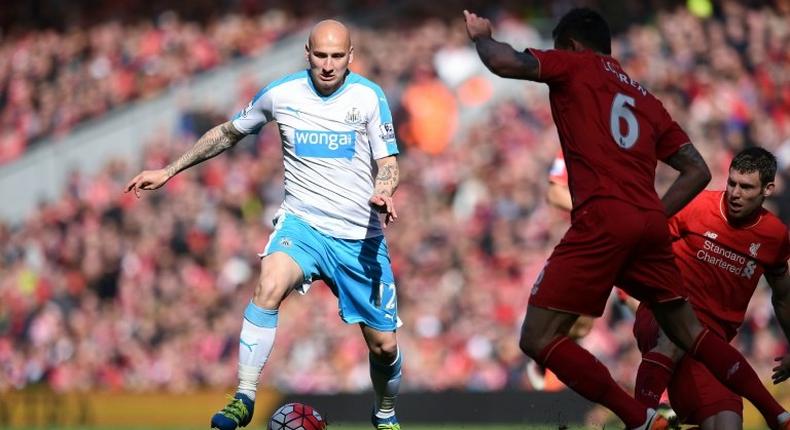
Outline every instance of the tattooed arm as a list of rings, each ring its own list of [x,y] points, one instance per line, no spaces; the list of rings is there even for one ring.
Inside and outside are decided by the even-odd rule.
[[[392,197],[399,183],[399,169],[395,155],[376,160],[378,168],[378,172],[374,184],[374,194],[370,200],[370,205],[380,212],[386,214],[384,223],[385,227],[398,218],[394,205]]]
[[[190,150],[165,168],[169,177],[175,176],[179,172],[219,154],[230,148],[240,141],[246,135],[236,130],[231,121],[228,121],[213,128],[204,134],[195,144]]]
[[[132,179],[126,186],[126,192],[134,191],[136,196],[140,197],[140,190],[154,190],[160,188],[171,178],[181,171],[217,155],[230,148],[240,141],[246,135],[237,130],[230,121],[213,128],[207,132],[196,142],[194,146],[177,160],[163,169],[143,171]]]
[[[395,156],[390,156],[376,160],[378,168],[378,173],[375,179],[375,183],[374,194],[379,195],[385,195],[391,197],[394,193],[399,183],[399,170],[396,158]]]
[[[678,212],[698,194],[704,189],[711,179],[711,175],[708,166],[700,154],[692,144],[688,143],[680,148],[677,152],[666,160],[666,163],[676,170],[680,172],[680,174],[667,191],[662,198],[666,213],[669,218]]]

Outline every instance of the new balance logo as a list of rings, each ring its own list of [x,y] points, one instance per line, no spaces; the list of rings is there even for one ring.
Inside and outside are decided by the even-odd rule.
[[[718,235],[717,233],[711,231],[707,231],[704,233],[704,237],[714,240],[717,239]]]

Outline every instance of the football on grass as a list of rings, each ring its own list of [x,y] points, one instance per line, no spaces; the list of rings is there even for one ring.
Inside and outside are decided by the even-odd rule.
[[[326,423],[322,416],[312,407],[301,403],[289,403],[280,407],[274,411],[269,422],[268,430],[322,430],[326,429]]]

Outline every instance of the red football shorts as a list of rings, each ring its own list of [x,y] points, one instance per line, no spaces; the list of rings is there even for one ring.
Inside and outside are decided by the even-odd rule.
[[[616,285],[638,300],[650,303],[674,300],[685,296],[679,270],[674,262],[669,231],[665,214],[654,210],[643,210],[623,201],[607,198],[598,198],[589,201],[575,211],[570,228],[554,250],[533,287],[529,303],[533,306],[584,315],[598,316],[602,314],[612,288]]]
[[[701,425],[705,419],[723,411],[732,411],[742,416],[743,407],[742,399],[724,386],[699,362],[685,355],[677,364],[668,388],[670,404],[680,419],[682,423]],[[640,351],[644,354],[656,346],[659,334],[659,326],[652,313],[646,306],[640,305],[636,313],[634,325],[634,334]]]

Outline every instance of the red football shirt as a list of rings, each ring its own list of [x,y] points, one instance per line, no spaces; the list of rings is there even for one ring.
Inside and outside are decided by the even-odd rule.
[[[761,276],[765,272],[781,274],[788,269],[787,261],[790,256],[790,245],[787,227],[775,216],[762,208],[758,219],[750,225],[738,228],[732,226],[726,221],[724,191],[704,191],[681,211],[670,219],[669,225],[673,240],[673,251],[676,256],[676,262],[682,274],[690,300],[702,321],[728,339],[732,339],[743,320],[746,309]]]
[[[610,197],[623,200],[643,209],[664,210],[654,188],[657,159],[664,160],[672,155],[684,144],[690,141],[685,132],[671,118],[661,103],[637,82],[628,77],[614,58],[589,51],[542,50],[530,49],[540,64],[538,81],[548,83],[550,90],[550,103],[566,164],[574,209],[595,197]]]

